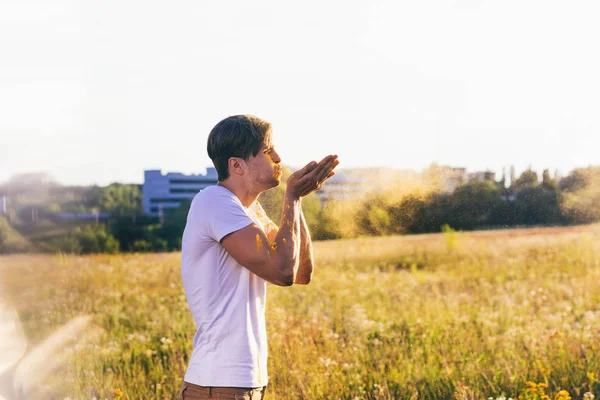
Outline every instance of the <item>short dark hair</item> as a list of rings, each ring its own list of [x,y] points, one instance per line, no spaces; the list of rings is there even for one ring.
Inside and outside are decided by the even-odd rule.
[[[224,119],[217,124],[211,131],[208,138],[207,148],[208,154],[212,161],[216,169],[219,182],[229,178],[228,161],[231,157],[238,157],[247,161],[251,155],[256,156],[264,145],[271,146],[271,124],[253,115],[235,115]]]

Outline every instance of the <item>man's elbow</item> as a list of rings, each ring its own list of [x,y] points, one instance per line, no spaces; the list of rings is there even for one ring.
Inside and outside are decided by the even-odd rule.
[[[292,266],[283,264],[285,265],[280,265],[277,284],[280,286],[292,286],[296,279],[294,268]]]
[[[285,286],[283,287],[292,286],[295,282],[295,280],[293,274],[289,274],[285,273],[287,274],[283,274],[279,277],[278,282],[277,281],[278,286]]]

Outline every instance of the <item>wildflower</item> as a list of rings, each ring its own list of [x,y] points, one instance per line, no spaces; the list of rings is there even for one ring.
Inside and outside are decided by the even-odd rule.
[[[595,376],[594,372],[587,372],[587,376],[590,382],[594,382],[595,380]]]
[[[553,339],[560,338],[564,336],[561,332],[557,331],[553,331],[549,336],[549,339]]]
[[[571,400],[571,398],[569,394],[566,390],[562,390],[558,392],[555,397],[555,400]]]
[[[162,343],[161,347],[163,350],[167,350],[172,342],[172,339],[164,337],[160,339],[161,343]]]
[[[145,352],[145,353],[147,357],[151,357],[157,353],[156,351],[151,349],[147,349]]]
[[[116,389],[115,389],[113,393],[115,398],[121,398],[124,394],[124,392],[118,388]]]
[[[331,365],[332,366],[338,365],[337,364],[337,362],[329,358],[319,357],[320,362],[327,368]]]
[[[583,397],[584,400],[593,400],[595,398],[594,394],[590,392],[586,392]]]

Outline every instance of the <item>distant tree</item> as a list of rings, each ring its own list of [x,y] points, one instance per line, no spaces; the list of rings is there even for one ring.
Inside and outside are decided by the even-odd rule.
[[[121,251],[135,251],[133,248],[133,244],[137,241],[146,241],[150,242],[151,235],[155,234],[154,230],[160,228],[157,218],[143,215],[135,216],[135,222],[133,221],[131,216],[122,216],[112,217],[109,222],[109,231],[115,238],[119,242]]]
[[[473,180],[458,187],[451,196],[452,209],[450,218],[448,218],[452,223],[449,225],[459,229],[473,229],[477,227],[489,224],[492,213],[501,201],[500,195],[501,195],[500,189],[491,181],[481,181]]]
[[[157,251],[177,250],[181,249],[182,236],[187,222],[187,217],[191,203],[191,199],[182,202],[178,208],[165,217],[163,225],[156,230],[156,237],[164,241],[164,247],[163,243],[155,240],[151,242]],[[157,246],[162,248],[161,250],[157,249]]]
[[[381,196],[375,194],[368,198],[367,198],[359,208],[355,216],[357,225],[361,232],[362,233],[368,235],[382,235],[391,233],[391,219],[387,209],[387,205],[385,201]]]
[[[559,186],[561,190],[568,192],[575,192],[583,189],[589,185],[591,179],[591,175],[587,169],[582,168],[578,168],[570,172],[569,175],[561,179]]]
[[[311,236],[313,240],[329,240],[338,239],[344,237],[344,233],[341,228],[338,213],[337,215],[338,206],[334,201],[330,201],[322,208],[319,211],[316,225],[311,225]]]
[[[553,190],[558,190],[558,185],[557,185],[555,180],[551,178],[550,173],[548,169],[544,169],[542,177],[542,186],[544,189]]]
[[[76,228],[74,235],[79,241],[80,247],[82,253],[119,253],[119,242],[111,235],[107,232],[103,224],[93,226],[87,225],[82,228],[80,227]]]
[[[451,195],[446,193],[437,192],[433,192],[426,197],[425,202],[426,206],[423,212],[419,214],[418,222],[415,223],[416,229],[421,232],[439,232],[444,224],[452,225],[454,222],[452,214],[453,204]]]
[[[522,173],[518,179],[514,183],[514,189],[518,190],[524,187],[532,187],[538,185],[538,176],[536,172],[530,169],[528,169]]]
[[[107,212],[113,215],[120,216],[140,213],[142,208],[142,194],[139,185],[114,183],[102,189],[99,199],[100,210]]]
[[[555,224],[561,222],[560,201],[560,193],[557,188],[538,186],[524,186],[517,192],[515,205],[517,216],[517,222],[527,225],[540,225]]]
[[[562,210],[569,223],[586,223],[600,221],[600,166],[593,167],[591,166],[586,168],[580,168],[573,171],[566,177],[561,180],[560,185],[564,190],[564,200],[562,203]]]
[[[420,225],[423,219],[427,204],[423,198],[414,194],[410,194],[403,196],[399,202],[389,207],[389,212],[391,220],[391,229],[393,233],[403,234],[408,233],[415,233],[424,232],[424,227]]]

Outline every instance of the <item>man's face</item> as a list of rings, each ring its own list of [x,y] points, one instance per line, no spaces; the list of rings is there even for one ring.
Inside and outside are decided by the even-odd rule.
[[[272,144],[268,146],[264,144],[256,157],[250,156],[247,163],[248,169],[249,184],[256,190],[260,192],[279,186],[282,172],[282,168],[280,164],[281,160],[273,145]]]

